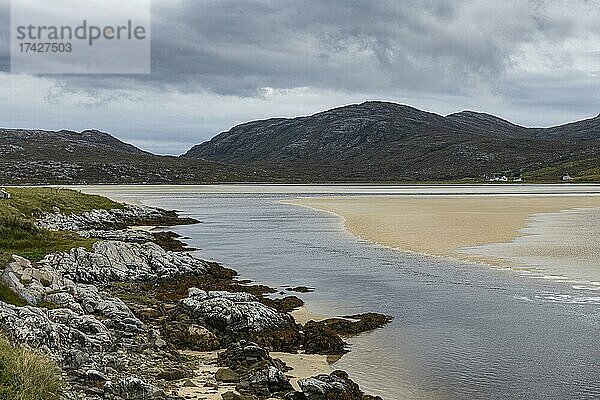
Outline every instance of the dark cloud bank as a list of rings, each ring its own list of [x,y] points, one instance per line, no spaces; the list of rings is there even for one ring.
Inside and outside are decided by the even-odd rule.
[[[155,0],[153,6],[152,48],[153,74],[144,76],[30,77],[44,80],[47,89],[28,125],[48,125],[74,128],[100,124],[122,137],[151,149],[166,152],[180,152],[187,146],[204,140],[235,123],[248,119],[313,112],[325,107],[371,99],[399,101],[442,113],[468,108],[491,112],[527,125],[547,125],[598,114],[600,86],[600,1],[560,1],[406,0],[323,1],[311,0],[235,1],[231,0]],[[13,105],[28,97],[27,88],[16,84],[17,77],[4,74],[0,82],[15,93]],[[27,112],[18,112],[13,119],[3,111],[4,125],[26,124]],[[53,115],[52,104],[73,107],[63,119]],[[164,114],[152,110],[162,98],[169,105]],[[113,115],[111,124],[90,118],[91,110],[103,118]],[[0,65],[6,65],[6,52],[0,46]],[[0,40],[5,44],[7,37],[0,32]],[[5,95],[0,102],[8,102],[11,96]],[[173,137],[165,141],[165,132]],[[169,107],[177,111],[168,115]]]

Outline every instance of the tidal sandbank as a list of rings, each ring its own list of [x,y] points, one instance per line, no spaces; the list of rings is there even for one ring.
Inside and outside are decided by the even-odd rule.
[[[355,196],[316,198],[304,198],[286,202],[292,204],[330,212],[342,217],[347,229],[359,238],[392,248],[429,255],[447,257],[472,262],[481,262],[497,265],[510,265],[511,261],[500,257],[466,253],[460,250],[488,244],[510,242],[523,234],[520,230],[525,227],[532,216],[541,213],[555,213],[563,210],[600,207],[600,197],[590,196],[476,196]]]

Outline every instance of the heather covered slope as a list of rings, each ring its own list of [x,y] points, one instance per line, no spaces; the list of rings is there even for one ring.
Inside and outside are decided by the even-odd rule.
[[[202,159],[255,167],[301,177],[308,180],[391,181],[413,180],[417,181],[479,179],[496,174],[519,176],[546,168],[593,157],[600,145],[600,117],[548,129],[522,127],[492,115],[467,111],[444,116],[426,112],[404,105],[382,102],[367,102],[360,104],[337,108],[306,117],[257,121],[239,125],[205,143],[195,146],[185,154],[186,158]],[[555,180],[559,178],[557,169],[552,175],[534,174],[540,180]]]

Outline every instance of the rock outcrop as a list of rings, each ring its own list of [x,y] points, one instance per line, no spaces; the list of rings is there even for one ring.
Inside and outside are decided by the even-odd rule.
[[[356,335],[373,330],[377,329],[391,322],[393,318],[386,315],[375,313],[363,313],[365,314],[352,315],[341,318],[331,318],[316,322],[312,321],[307,322],[303,328],[303,345],[304,349],[307,353],[320,354],[341,355],[347,352],[347,345],[342,338]]]
[[[0,301],[0,330],[14,341],[47,353],[59,363],[69,386],[64,400],[109,400],[177,399],[177,386],[171,382],[189,377],[194,367],[176,349],[207,350],[228,349],[219,355],[218,363],[223,367],[214,375],[214,381],[236,386],[234,391],[223,394],[223,398],[256,399],[320,399],[319,395],[342,394],[344,399],[367,399],[347,377],[341,374],[315,377],[304,382],[305,393],[295,392],[286,374],[289,369],[284,363],[270,356],[268,351],[305,351],[335,354],[343,353],[345,344],[336,332],[352,333],[366,327],[374,327],[383,320],[375,314],[354,320],[336,319],[300,326],[285,310],[302,301],[298,298],[268,299],[263,295],[274,290],[263,286],[250,286],[234,280],[235,272],[217,264],[195,258],[187,253],[168,251],[155,243],[147,233],[124,230],[107,230],[105,226],[124,226],[133,220],[163,214],[161,210],[130,207],[120,211],[93,211],[80,216],[65,216],[59,213],[46,215],[37,225],[43,229],[76,230],[81,236],[108,239],[94,242],[92,252],[80,247],[69,252],[49,254],[36,264],[16,255],[0,274],[4,286],[15,293],[22,301],[9,304]],[[128,304],[116,296],[116,291]]]
[[[90,230],[86,230],[78,231],[78,233],[81,237],[98,239],[110,241],[119,241],[133,243],[142,243],[151,242],[155,240],[154,236],[150,233],[145,231],[139,230],[122,229],[120,230],[104,230],[92,229]]]
[[[37,219],[36,224],[39,228],[54,231],[75,231],[100,230],[109,230],[122,229],[128,226],[141,225],[171,225],[193,223],[199,222],[191,218],[179,218],[176,213],[156,208],[144,206],[125,205],[122,209],[100,210],[94,210],[80,214],[76,214],[66,215],[57,210],[53,213],[45,213]]]
[[[126,377],[115,382],[107,381],[104,386],[105,393],[108,393],[126,400],[133,399],[147,400],[156,399],[163,399],[166,397],[164,391],[153,385],[149,384],[138,378],[132,377]]]
[[[4,283],[30,305],[55,309],[67,309],[78,315],[94,315],[104,317],[103,324],[127,332],[137,332],[142,330],[143,324],[133,314],[125,303],[103,291],[94,285],[77,283],[67,277],[58,270],[49,265],[38,264],[34,265],[29,261],[18,256],[13,256],[14,261],[5,268],[2,276]]]
[[[213,291],[207,292],[197,288],[190,288],[187,297],[180,302],[179,308],[174,315],[178,319],[186,318],[189,322],[205,327],[218,339],[223,347],[240,340],[249,340],[254,341],[271,350],[282,351],[295,351],[301,346],[302,337],[299,327],[289,314],[280,312],[275,309],[264,304],[253,294],[241,292]]]
[[[289,370],[281,360],[271,358],[267,351],[254,343],[242,341],[232,345],[224,352],[219,354],[219,363],[225,366],[234,373],[238,377],[236,386],[236,390],[243,395],[253,395],[263,398],[278,396],[284,396],[288,393],[293,392],[293,388],[288,378],[284,373]]]
[[[382,400],[381,397],[366,395],[360,390],[358,385],[351,380],[345,372],[341,371],[335,371],[328,375],[324,374],[309,378],[300,380],[299,385],[308,400],[330,400],[334,399],[355,400]]]
[[[247,293],[232,293],[224,291],[212,291],[208,292],[195,288],[189,288],[188,297],[181,302],[188,314],[200,321],[206,326],[226,332],[236,333],[245,332],[259,332],[270,329],[286,328],[294,324],[293,318],[287,314],[283,314],[261,303],[254,295]]]
[[[89,252],[82,248],[73,249],[68,253],[56,253],[47,256],[39,263],[55,270],[78,283],[101,283],[165,279],[190,274],[201,274],[206,272],[206,263],[188,254],[166,251],[155,243],[150,242],[142,244],[116,241],[100,241],[93,244],[94,252]]]
[[[21,257],[13,256],[14,260],[2,272],[2,282],[28,303],[25,307],[0,302],[0,329],[14,341],[50,354],[66,372],[70,388],[66,395],[68,399],[94,399],[98,398],[139,399],[166,398],[163,390],[144,380],[153,376],[161,366],[168,369],[177,367],[174,358],[163,350],[165,343],[158,332],[148,328],[136,317],[125,303],[92,284],[76,282],[67,277],[49,263],[35,265]],[[155,357],[160,357],[160,362],[156,363]]]

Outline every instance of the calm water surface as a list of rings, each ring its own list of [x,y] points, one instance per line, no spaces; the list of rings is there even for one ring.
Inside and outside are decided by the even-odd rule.
[[[352,352],[342,358],[334,367],[346,370],[368,392],[389,399],[600,399],[599,304],[572,300],[588,295],[571,284],[531,278],[516,272],[400,253],[360,241],[345,231],[338,217],[309,209],[281,204],[281,200],[322,193],[355,193],[365,191],[365,187],[269,187],[263,190],[248,186],[178,187],[117,187],[87,187],[83,189],[118,199],[178,210],[202,220],[202,224],[174,228],[177,232],[189,238],[189,244],[200,249],[198,257],[216,260],[237,270],[244,277],[274,286],[303,285],[316,287],[315,293],[300,294],[313,312],[334,315],[374,311],[393,315],[396,320],[386,328],[351,339]],[[574,191],[555,187],[518,187],[516,196],[533,191],[570,194]],[[506,188],[452,188],[442,191],[438,185],[433,191],[505,192]],[[367,193],[394,194],[394,187],[368,187]],[[599,193],[597,186],[576,187],[575,191]],[[419,187],[411,190],[421,192],[426,189]],[[409,194],[404,186],[397,190]]]

